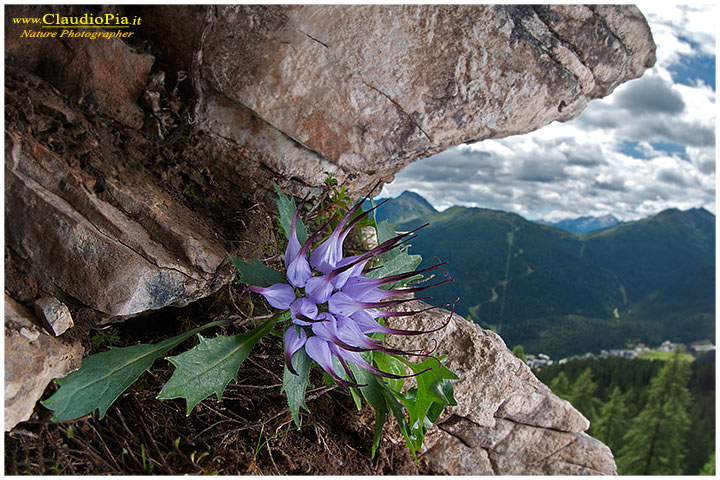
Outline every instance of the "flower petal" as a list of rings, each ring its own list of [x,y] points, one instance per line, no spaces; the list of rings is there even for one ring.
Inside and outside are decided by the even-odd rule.
[[[317,247],[313,251],[310,256],[310,264],[314,269],[326,274],[333,270],[342,257],[342,246],[339,229],[336,229],[330,236]]]
[[[297,232],[296,228],[298,216],[302,207],[302,203],[296,210],[293,217],[291,224],[291,229],[288,244],[286,248],[284,259],[286,270],[294,259],[298,256],[301,246],[297,237]]]
[[[298,325],[307,326],[312,325],[312,320],[315,320],[318,315],[318,310],[317,305],[305,297],[301,297],[290,305],[291,317],[293,322]]]
[[[355,276],[348,279],[348,280],[342,288],[342,292],[348,295],[355,300],[366,302],[378,302],[395,294],[391,292],[376,287],[382,284],[382,280],[364,277]]]
[[[308,337],[305,347],[306,352],[321,368],[335,379],[343,383],[346,381],[340,377],[334,368],[332,357],[331,348],[332,344],[317,336]]]
[[[308,298],[316,304],[322,304],[328,301],[328,299],[334,290],[331,282],[332,278],[327,275],[315,276],[309,279],[308,280],[305,287],[305,293]]]
[[[296,256],[294,260],[292,260],[287,268],[286,275],[291,284],[299,288],[303,288],[308,280],[312,277],[312,271],[303,251],[301,250]]]
[[[307,340],[307,335],[303,328],[293,325],[291,325],[286,331],[284,335],[284,343],[285,347],[284,349],[286,365],[289,371],[295,375],[298,375],[292,364],[292,357],[294,353],[304,346]]]
[[[290,307],[290,305],[296,298],[294,290],[290,285],[282,283],[277,283],[267,287],[248,286],[247,290],[263,295],[271,306],[278,309],[285,310]]]
[[[325,321],[314,323],[312,326],[312,330],[315,335],[327,341],[332,342],[335,337],[337,337],[337,325],[335,317],[325,311],[317,316],[317,320],[323,320]]]
[[[360,276],[366,265],[370,260],[370,258],[365,258],[350,268],[336,275],[332,280],[333,286],[337,289],[342,289],[348,279]],[[337,269],[353,263],[361,259],[362,255],[355,255],[357,256],[346,257],[339,261],[336,267]]]
[[[367,337],[354,320],[346,317],[337,317],[337,337],[344,343],[356,347],[360,347],[372,350],[382,346],[382,342]]]
[[[375,319],[374,315],[367,310],[359,310],[350,317],[355,321],[358,328],[365,334],[380,332],[388,334],[393,333],[391,328],[380,325]]]
[[[350,316],[356,312],[364,308],[363,303],[356,300],[346,293],[342,292],[336,292],[328,299],[328,310],[334,315]]]

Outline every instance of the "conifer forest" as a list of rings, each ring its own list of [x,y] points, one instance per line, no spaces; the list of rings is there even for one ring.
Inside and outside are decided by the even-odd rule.
[[[606,444],[612,450],[620,475],[715,475],[715,353],[710,352],[688,362],[678,349],[669,360],[649,360],[612,357],[570,361],[564,364],[545,367],[534,372],[538,378],[549,386],[555,394],[567,400],[592,422],[588,433]]]

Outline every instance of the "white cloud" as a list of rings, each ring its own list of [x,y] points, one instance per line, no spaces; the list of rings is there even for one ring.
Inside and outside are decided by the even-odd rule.
[[[636,4],[650,24],[654,39],[659,51],[663,54],[658,56],[658,66],[665,69],[671,64],[679,62],[681,56],[707,56],[714,57],[716,53],[716,34],[718,30],[717,7],[715,3],[674,4],[669,2],[643,1]]]

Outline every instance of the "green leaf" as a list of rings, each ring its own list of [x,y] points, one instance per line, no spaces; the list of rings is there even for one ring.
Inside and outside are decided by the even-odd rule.
[[[371,449],[371,458],[374,458],[382,436],[382,432],[384,425],[386,421],[387,413],[384,411],[379,411],[375,410],[376,414],[374,433],[373,442]]]
[[[374,352],[373,359],[377,367],[381,370],[395,375],[402,376],[406,374],[405,365],[400,361],[386,354],[379,352]],[[394,378],[384,378],[385,383],[393,390],[397,392],[401,392],[404,384],[404,378],[392,379]]]
[[[362,411],[362,401],[358,389],[354,387],[348,387],[356,407],[358,411]]]
[[[115,400],[150,367],[156,359],[195,334],[205,329],[226,323],[225,321],[217,321],[202,326],[156,344],[143,344],[114,349],[86,357],[81,364],[81,368],[56,382],[60,387],[58,391],[42,403],[45,407],[54,411],[53,421],[67,421],[77,419],[97,409],[101,420]]]
[[[273,182],[274,187],[278,196],[276,201],[280,215],[279,220],[280,224],[284,231],[286,237],[289,241],[290,236],[292,219],[297,208],[294,199],[288,197],[281,191],[277,185]],[[296,224],[296,229],[297,237],[300,243],[303,244],[307,238],[307,229],[299,217]]]
[[[386,399],[387,403],[391,410],[406,441],[406,445],[410,451],[415,461],[417,462],[417,457],[416,452],[420,450],[423,438],[422,435],[418,436],[416,431],[411,429],[405,416],[402,411],[402,406],[395,397],[395,394],[386,387],[382,392]]]
[[[415,429],[416,425],[422,426],[434,401],[446,405],[456,405],[451,385],[445,385],[451,380],[460,379],[453,372],[433,358],[429,358],[419,364],[414,364],[401,357],[394,357],[409,366],[416,375],[417,390],[413,394],[409,392],[403,400],[410,415],[410,423]],[[421,374],[420,373],[429,368],[429,370]]]
[[[372,451],[372,456],[374,456],[380,440],[384,423],[388,413],[392,412],[405,439],[408,448],[417,462],[416,452],[422,447],[422,431],[419,432],[412,430],[403,412],[402,405],[395,397],[399,395],[402,399],[402,394],[394,392],[377,376],[350,362],[348,364],[357,382],[365,385],[359,388],[363,396],[376,412],[376,423]]]
[[[374,457],[380,441],[383,427],[387,416],[388,410],[386,398],[382,391],[388,387],[379,381],[377,376],[358,366],[348,361],[348,365],[352,372],[357,382],[366,386],[358,387],[362,395],[371,407],[375,410],[376,416],[374,437],[370,456]]]
[[[394,238],[397,234],[396,233],[395,227],[386,220],[384,220],[376,224],[376,232],[378,244],[379,245],[390,239]],[[382,263],[383,263],[398,255],[399,253],[399,249],[395,249],[378,256]]]
[[[276,270],[269,268],[253,257],[253,263],[247,263],[236,257],[230,254],[230,257],[240,274],[238,281],[254,286],[267,287],[277,283],[288,283],[284,274]]]
[[[210,339],[206,339],[199,335],[200,342],[196,347],[181,354],[167,359],[177,367],[169,381],[165,384],[157,398],[163,400],[178,398],[185,398],[187,406],[187,416],[197,404],[214,393],[220,401],[225,388],[231,380],[236,378],[237,371],[256,343],[273,328],[280,315],[275,315],[253,330],[244,334],[232,336],[220,336]]]
[[[300,428],[301,424],[299,413],[300,407],[309,412],[305,402],[305,396],[307,387],[312,387],[309,381],[309,373],[313,362],[302,348],[293,354],[292,363],[298,375],[291,373],[286,366],[284,370],[283,381],[281,392],[285,392],[292,417],[297,427]]]

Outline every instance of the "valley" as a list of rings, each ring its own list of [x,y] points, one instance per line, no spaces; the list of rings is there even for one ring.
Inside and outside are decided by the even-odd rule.
[[[449,263],[449,270],[456,281],[436,288],[433,302],[444,303],[459,296],[456,312],[484,327],[497,331],[510,347],[521,343],[529,353],[545,353],[557,358],[592,351],[622,347],[628,343],[659,343],[667,339],[686,343],[706,339],[714,343],[715,299],[715,217],[705,209],[669,210],[638,221],[617,224],[580,235],[555,226],[529,221],[516,214],[480,208],[452,207],[439,213],[419,195],[407,192],[381,206],[376,213],[377,220],[386,219],[401,231],[407,231],[429,222],[411,241],[410,253],[422,254],[425,264],[435,256]]]

